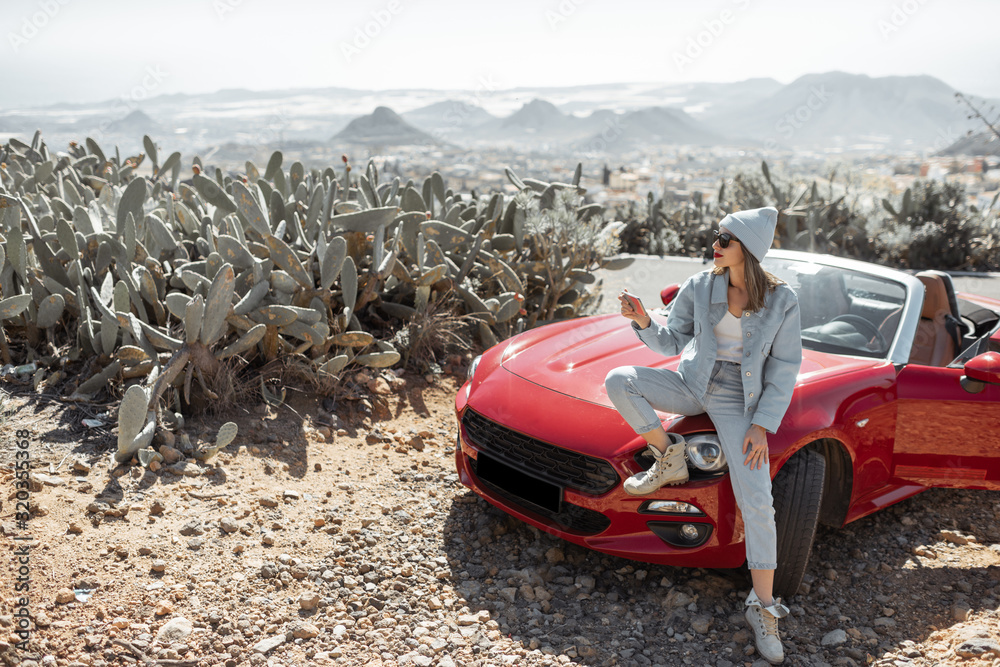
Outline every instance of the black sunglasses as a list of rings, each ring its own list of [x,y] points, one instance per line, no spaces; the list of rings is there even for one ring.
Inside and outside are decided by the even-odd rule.
[[[731,234],[727,232],[721,233],[717,230],[713,231],[714,236],[714,240],[718,240],[720,247],[724,249],[727,248],[732,241],[739,243],[739,241],[736,237]]]

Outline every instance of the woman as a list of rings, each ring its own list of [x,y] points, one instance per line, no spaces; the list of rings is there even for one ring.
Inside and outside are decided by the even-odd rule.
[[[688,278],[677,294],[664,325],[635,310],[623,296],[621,311],[646,346],[666,356],[682,355],[677,371],[630,366],[613,369],[606,378],[607,394],[626,422],[646,440],[655,462],[649,470],[634,475],[625,482],[625,490],[632,495],[647,495],[664,485],[688,482],[683,436],[665,431],[654,410],[685,415],[708,413],[717,430],[728,463],[732,488],[745,523],[747,559],[754,585],[746,601],[746,619],[754,631],[758,652],[774,665],[783,661],[783,650],[777,630],[777,620],[789,612],[779,599],[772,598],[773,577],[776,564],[776,536],[766,433],[775,433],[789,404],[801,361],[799,309],[796,294],[787,284],[762,269],[760,263],[772,245],[778,210],[768,207],[729,214],[722,220],[713,245],[715,267]]]

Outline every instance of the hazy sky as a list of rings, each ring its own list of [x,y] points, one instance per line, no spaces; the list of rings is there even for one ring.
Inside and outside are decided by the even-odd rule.
[[[354,0],[350,1],[276,0],[4,0],[0,20],[0,109],[61,102],[91,102],[144,94],[212,92],[221,88],[277,89],[307,87],[476,89],[488,85],[500,88],[618,82],[732,81],[770,76],[786,84],[804,73],[838,70],[875,76],[928,74],[970,94],[1000,98],[1000,52],[996,40],[1000,3],[995,0],[733,0],[692,2],[654,0],[504,0],[497,2],[426,0]]]

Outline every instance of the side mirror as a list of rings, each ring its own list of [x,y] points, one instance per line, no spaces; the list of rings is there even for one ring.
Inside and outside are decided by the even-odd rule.
[[[669,305],[676,296],[680,288],[680,284],[673,284],[662,289],[660,294],[663,305]]]
[[[986,384],[1000,385],[1000,353],[991,351],[968,360],[963,367],[964,373],[960,381],[963,388],[970,393],[978,393],[982,391]]]

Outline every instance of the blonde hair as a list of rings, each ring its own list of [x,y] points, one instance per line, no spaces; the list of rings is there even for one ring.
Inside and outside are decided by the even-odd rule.
[[[764,270],[755,256],[748,252],[743,248],[744,262],[744,278],[748,295],[746,310],[756,312],[764,307],[766,294],[772,293],[779,284],[786,284],[783,280]],[[730,269],[726,267],[714,267],[711,272],[715,275],[722,275]]]

